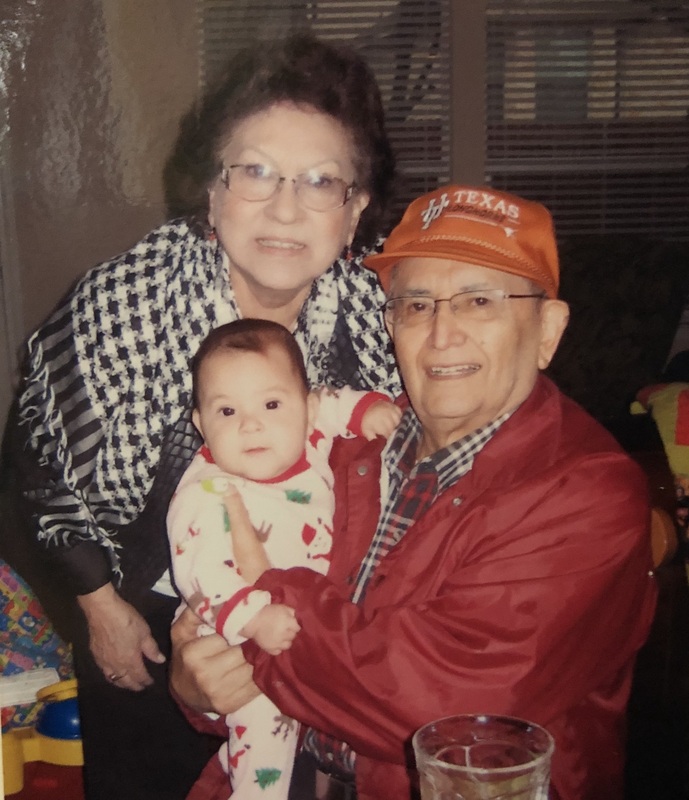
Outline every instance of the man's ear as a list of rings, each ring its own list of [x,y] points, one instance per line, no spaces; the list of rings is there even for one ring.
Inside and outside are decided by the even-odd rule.
[[[320,395],[316,392],[310,391],[307,396],[307,416],[308,434],[310,435],[314,429],[319,411],[320,403]]]
[[[194,408],[192,412],[192,421],[197,430],[203,439],[204,435],[203,433],[200,419],[200,415],[198,409]]]
[[[543,370],[548,366],[554,355],[567,325],[569,318],[569,307],[567,303],[558,299],[546,299],[541,304],[540,312],[541,324],[541,335],[539,347],[538,367]]]

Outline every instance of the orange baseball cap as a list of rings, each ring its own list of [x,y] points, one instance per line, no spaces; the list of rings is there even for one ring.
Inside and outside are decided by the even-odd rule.
[[[545,206],[489,187],[450,185],[435,190],[413,201],[386,240],[382,253],[365,257],[364,264],[378,274],[383,288],[387,291],[393,266],[404,257],[438,258],[466,262],[526,277],[544,289],[548,297],[556,298],[559,285],[559,267],[556,241],[552,217]]]

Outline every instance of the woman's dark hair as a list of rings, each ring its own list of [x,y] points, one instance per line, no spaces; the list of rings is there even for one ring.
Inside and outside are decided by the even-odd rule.
[[[394,172],[394,159],[385,128],[383,107],[376,79],[363,58],[350,49],[321,41],[311,33],[303,32],[272,42],[259,42],[244,49],[230,60],[225,71],[200,102],[182,121],[176,148],[166,168],[166,181],[168,206],[172,214],[185,216],[193,223],[207,229],[208,189],[221,169],[220,156],[238,124],[248,117],[281,102],[290,102],[300,106],[308,106],[337,120],[352,137],[357,185],[370,194],[370,201],[360,220],[354,244],[371,244],[377,235],[382,232],[391,197]]]
[[[275,322],[261,319],[245,318],[222,325],[215,329],[203,340],[192,361],[192,391],[193,407],[198,410],[199,390],[199,373],[202,365],[209,356],[218,351],[238,351],[265,354],[271,347],[279,348],[288,357],[298,381],[303,385],[305,396],[309,390],[308,380],[302,353],[293,335],[283,326]]]

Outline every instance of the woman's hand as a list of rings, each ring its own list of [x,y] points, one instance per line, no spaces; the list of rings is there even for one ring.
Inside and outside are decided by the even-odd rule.
[[[241,497],[236,487],[230,484],[223,500],[229,517],[233,551],[239,572],[246,582],[252,584],[271,566],[264,549],[252,525]]]
[[[108,681],[121,688],[140,691],[153,682],[145,664],[145,658],[157,663],[163,663],[165,659],[151,633],[148,624],[136,610],[119,596],[110,583],[93,592],[78,597],[78,602],[87,620],[89,630],[91,654]]]
[[[172,688],[185,704],[197,711],[204,712],[213,711],[222,715],[233,713],[261,693],[252,680],[252,667],[245,660],[240,646],[230,647],[222,637],[216,634],[198,637],[199,618],[187,608],[174,623],[171,630],[172,650],[170,681]]]

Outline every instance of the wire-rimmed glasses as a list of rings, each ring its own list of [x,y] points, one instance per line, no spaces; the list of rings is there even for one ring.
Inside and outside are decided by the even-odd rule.
[[[269,165],[257,163],[223,165],[220,178],[227,190],[250,202],[264,201],[270,199],[282,183],[289,181],[293,182],[298,200],[306,208],[316,211],[330,211],[344,206],[352,196],[356,188],[356,183],[348,184],[345,180],[323,173],[316,169],[309,170],[293,178],[285,178]]]
[[[436,315],[439,303],[448,302],[453,314],[469,321],[491,321],[502,316],[505,309],[505,301],[509,299],[544,298],[546,293],[513,294],[497,288],[465,291],[457,293],[449,298],[435,298],[423,295],[402,296],[389,299],[383,306],[385,317],[393,324],[412,326],[430,322]]]

